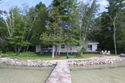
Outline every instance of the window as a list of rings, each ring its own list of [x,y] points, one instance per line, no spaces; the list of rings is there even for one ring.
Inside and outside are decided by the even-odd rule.
[[[92,50],[92,45],[88,45],[88,50]]]
[[[60,47],[63,49],[66,47],[63,45]]]

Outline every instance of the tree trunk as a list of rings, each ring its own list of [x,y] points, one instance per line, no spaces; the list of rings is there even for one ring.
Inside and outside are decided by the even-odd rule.
[[[114,38],[114,43],[115,55],[117,55],[117,51],[116,38],[116,32],[115,21],[113,23],[114,29],[113,40]]]
[[[73,50],[71,45],[70,47],[71,51],[71,54],[73,54]]]
[[[52,51],[52,58],[54,58],[55,52],[55,46],[53,44]]]
[[[59,57],[60,55],[60,50],[58,53]]]
[[[11,32],[9,28],[9,26],[6,20],[4,20],[7,28],[8,33],[10,37],[12,36]]]
[[[84,45],[83,43],[81,47],[80,50],[80,56],[84,55],[83,54],[83,50],[84,46],[83,45]]]
[[[55,48],[55,56],[58,56],[57,47],[56,45]]]
[[[88,31],[88,23],[85,29],[85,35],[83,41],[84,43],[86,40],[86,39]]]
[[[59,46],[58,49],[58,54],[60,57],[60,50],[61,46]]]
[[[113,33],[114,45],[115,55],[117,55],[117,51],[116,38],[116,27],[115,22],[117,18],[117,13],[116,15],[113,19],[110,15],[110,19],[112,20],[113,25],[113,29],[114,35]]]
[[[22,47],[16,47],[14,48],[15,52],[19,52],[18,53],[21,51]]]
[[[67,48],[67,57],[69,54],[68,49],[68,45]]]
[[[18,48],[18,53],[22,51],[20,50],[23,48],[19,47]]]
[[[29,49],[29,44],[26,48],[26,51],[30,50]]]
[[[16,47],[14,48],[15,52],[17,52],[17,48]]]

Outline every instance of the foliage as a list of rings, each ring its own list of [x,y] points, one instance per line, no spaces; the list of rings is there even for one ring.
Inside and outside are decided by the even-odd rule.
[[[1,31],[0,36],[1,40],[2,40],[6,41],[9,46],[12,46],[10,47],[9,47],[11,51],[12,49],[16,52],[24,51],[29,49],[29,46],[33,45],[37,45],[41,44],[40,37],[41,33],[45,31],[46,27],[45,29],[48,13],[47,9],[44,4],[40,3],[39,4],[35,6],[37,7],[32,8],[28,11],[24,11],[26,12],[24,14],[23,11],[16,7],[11,9],[9,12],[1,12],[0,25],[0,33]],[[6,45],[4,43],[0,48],[3,49],[3,46],[5,49]],[[2,18],[2,15],[6,16],[6,18]]]
[[[80,43],[79,31],[80,32],[79,28],[80,26],[80,22],[78,21],[80,18],[80,14],[78,13],[79,11],[79,2],[78,4],[77,0],[69,0],[71,1],[67,2],[66,6],[67,10],[67,12],[66,16],[68,17],[67,20],[63,21],[66,23],[65,27],[66,29],[65,30],[67,35],[67,39],[65,43],[67,46],[78,45],[80,45],[81,41]]]
[[[80,38],[83,42],[86,41],[87,33],[88,35],[88,30],[92,28],[95,20],[95,14],[97,13],[98,9],[98,5],[96,4],[96,0],[93,0],[92,3],[88,3],[86,4],[82,3],[81,6],[80,10],[81,20],[81,29],[80,27],[81,31],[80,34]]]
[[[33,24],[32,37],[32,41],[33,45],[40,45],[38,44],[42,45],[40,44],[44,45],[41,43],[40,37],[42,33],[46,31],[46,27],[45,27],[47,23],[48,17],[48,11],[46,7],[43,3],[40,2],[37,6],[36,4],[36,7],[32,10],[34,11],[34,15],[32,16],[36,17],[35,20]],[[32,12],[31,10],[30,12]]]
[[[52,50],[54,55],[57,55],[57,46],[64,45],[70,46],[77,45],[82,46],[82,48],[79,55],[83,55],[81,54],[86,50],[87,46],[86,42],[89,40],[90,41],[97,41],[101,44],[99,44],[99,48],[103,50],[110,50],[114,52],[117,48],[118,52],[125,52],[125,9],[125,5],[124,0],[108,0],[109,4],[107,8],[108,12],[104,12],[101,14],[102,15],[97,17],[96,15],[98,11],[98,7],[99,7],[96,3],[97,0],[90,0],[90,2],[86,3],[80,2],[80,4],[78,0],[53,0],[53,2],[48,8],[41,2],[34,7],[28,9],[30,10],[24,10],[24,11],[16,7],[8,11],[10,12],[0,10],[0,48],[3,52],[10,51],[20,52],[23,51],[33,51],[36,45],[40,45],[43,47],[48,47],[53,46],[53,50]],[[68,53],[68,48],[67,50],[67,55]]]
[[[88,38],[90,39],[92,38],[94,40],[99,42],[100,44],[99,43],[99,48],[103,50],[111,50],[113,52],[115,51],[114,47],[118,48],[117,49],[116,52],[118,49],[118,53],[124,52],[124,49],[125,45],[123,44],[124,40],[123,37],[124,39],[124,22],[123,24],[125,16],[124,12],[125,10],[124,11],[125,2],[124,4],[123,0],[108,0],[109,2],[109,6],[107,7],[108,11],[109,12],[103,12],[101,16],[97,18],[94,25],[95,27],[92,28],[89,32]],[[116,41],[116,46],[115,44]]]
[[[6,19],[1,18],[0,20],[4,23],[1,23],[0,25],[0,29],[1,31],[0,36],[2,39],[8,43],[6,44],[10,46],[10,50],[17,52],[31,50],[28,48],[36,45],[40,45],[48,47],[49,46],[54,46],[65,45],[70,46],[75,45],[79,45],[83,42],[80,39],[80,32],[83,32],[80,29],[80,11],[81,7],[80,2],[79,4],[77,0],[54,0],[50,7],[48,8],[42,3],[41,2],[34,7],[30,8],[29,10],[25,10],[24,14],[23,11],[18,8],[17,7],[13,8],[8,12],[1,11],[1,13],[5,15],[6,17]],[[95,10],[95,0],[91,5],[91,7],[88,6],[89,4],[86,5],[86,11],[83,13],[81,14],[85,17],[83,19],[82,17],[83,24],[87,24],[85,22],[92,20],[94,18]],[[7,46],[3,45],[1,45],[5,47]]]
[[[20,13],[19,9],[17,8],[15,8],[10,11],[10,16],[7,16],[7,21],[8,25],[10,26],[7,26],[7,28],[11,29],[9,31],[9,35],[7,37],[8,43],[15,48],[15,52],[20,52],[21,51],[21,47],[24,47],[30,44],[28,41],[25,41],[25,34],[28,34],[25,32],[26,28],[26,24],[25,20],[21,14]],[[9,24],[10,22],[11,24],[9,25]]]

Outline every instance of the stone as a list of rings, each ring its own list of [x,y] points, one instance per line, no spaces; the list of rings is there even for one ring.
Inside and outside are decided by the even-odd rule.
[[[125,57],[125,54],[120,54],[120,57]]]
[[[125,56],[125,54],[121,54],[121,57],[108,57],[110,56],[106,57],[94,58],[86,59],[76,60],[78,59],[74,60],[64,60],[68,62],[68,65],[73,66],[84,66],[89,65],[104,64],[110,64],[122,61],[124,60],[125,62],[125,58],[120,58]],[[57,60],[44,61],[38,60],[29,60],[25,61],[21,60],[23,61],[20,60],[7,58],[0,58],[0,62],[2,62],[3,64],[3,62],[7,64],[21,66],[54,66],[59,63],[58,62]]]

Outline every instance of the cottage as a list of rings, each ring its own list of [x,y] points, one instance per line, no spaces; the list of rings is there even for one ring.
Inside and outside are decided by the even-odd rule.
[[[83,46],[73,46],[61,45],[63,46],[58,46],[57,48],[57,52],[62,53],[66,53],[67,52],[72,53],[76,53],[80,51],[82,47]],[[100,43],[96,42],[88,42],[87,45],[88,45],[86,51],[87,52],[97,52],[98,44]],[[36,46],[36,51],[37,53],[50,52],[52,51],[52,48],[41,48],[41,46],[39,45]]]

